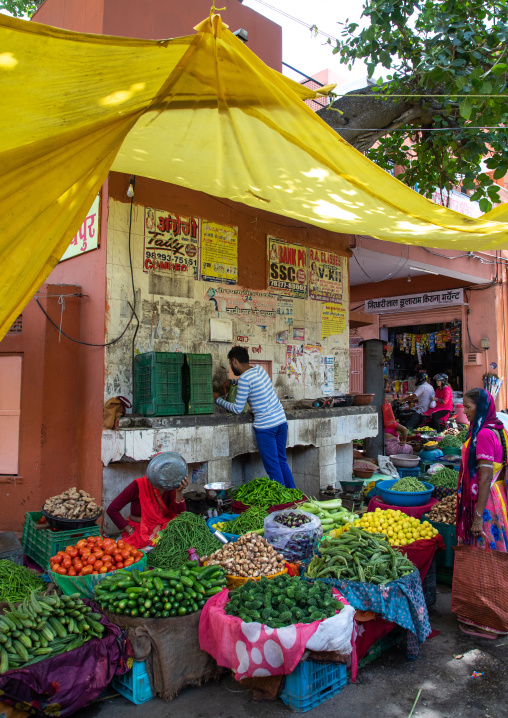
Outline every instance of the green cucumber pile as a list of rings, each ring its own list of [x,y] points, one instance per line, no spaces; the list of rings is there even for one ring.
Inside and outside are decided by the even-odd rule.
[[[445,467],[428,476],[425,480],[437,487],[452,489],[456,491],[458,487],[458,480],[459,472]]]
[[[256,582],[247,582],[231,593],[231,597],[226,606],[225,610],[228,615],[239,617],[245,622],[259,622],[271,628],[278,628],[298,623],[308,623],[334,616],[344,605],[334,597],[330,586],[321,582],[314,583],[303,581],[298,577],[290,577],[286,575],[281,575],[269,580],[265,576]]]
[[[105,629],[100,621],[103,615],[96,613],[79,598],[78,593],[71,596],[37,596],[33,590],[29,600],[22,602],[16,609],[9,603],[9,609],[0,618],[0,673],[33,664],[46,658],[60,654],[78,647],[93,637],[101,637]]]
[[[221,542],[211,534],[203,516],[192,514],[188,510],[174,517],[159,534],[158,542],[153,550],[149,552],[147,562],[149,566],[160,568],[177,570],[185,566],[188,560],[188,554],[187,549],[194,548],[200,557],[207,556],[223,546]]]
[[[423,483],[414,477],[408,476],[398,480],[398,481],[390,487],[389,491],[404,492],[420,492],[428,490]]]
[[[278,482],[265,477],[260,478],[256,478],[238,488],[234,495],[235,500],[249,506],[256,506],[267,509],[272,506],[277,505],[295,502],[303,499],[303,493],[297,489],[288,489]]]
[[[366,582],[377,584],[384,584],[410,574],[416,569],[410,560],[389,545],[383,534],[373,534],[356,527],[352,527],[338,538],[325,537],[319,548],[319,555],[313,557],[305,573],[305,577],[317,579],[325,578]]]
[[[102,581],[95,587],[95,598],[102,608],[111,612],[135,617],[154,618],[164,618],[181,616],[198,611],[203,607],[208,598],[223,590],[226,585],[225,571],[219,566],[201,567],[195,562],[189,561],[180,571],[156,569],[140,573],[135,569],[130,572],[128,576],[124,575],[119,579],[113,576]]]

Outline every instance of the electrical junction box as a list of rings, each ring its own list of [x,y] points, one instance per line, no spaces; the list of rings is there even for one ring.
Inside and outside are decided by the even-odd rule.
[[[481,361],[482,355],[481,353],[468,353],[465,355],[465,359],[464,364],[467,366],[477,366],[481,365]]]
[[[490,348],[490,342],[489,338],[482,338],[480,343],[481,347],[481,348],[488,349]]]
[[[217,342],[232,343],[233,339],[233,326],[231,320],[226,320],[211,318],[210,321],[210,341]]]

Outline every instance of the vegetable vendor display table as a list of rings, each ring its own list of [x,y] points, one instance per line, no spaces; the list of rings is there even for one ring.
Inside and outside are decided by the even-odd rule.
[[[406,507],[402,507],[394,505],[389,505],[381,501],[379,496],[376,496],[371,499],[368,505],[367,512],[371,512],[378,508],[382,510],[386,510],[390,509],[395,510],[399,510],[408,515],[419,519],[432,508],[432,506],[438,503],[436,499],[432,498],[424,506]]]

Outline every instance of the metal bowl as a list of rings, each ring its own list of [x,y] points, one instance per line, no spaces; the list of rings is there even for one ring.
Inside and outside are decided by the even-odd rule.
[[[234,485],[229,482],[217,482],[204,485],[204,489],[206,494],[206,499],[215,502],[219,501],[224,502],[232,499]]]
[[[418,466],[420,462],[420,456],[412,454],[397,454],[395,455],[390,455],[390,459],[394,465],[394,466],[402,468],[414,468]]]
[[[148,465],[146,475],[151,484],[156,488],[162,491],[170,490],[178,488],[182,480],[187,476],[188,472],[187,462],[178,454],[174,452],[162,452],[153,457]]]

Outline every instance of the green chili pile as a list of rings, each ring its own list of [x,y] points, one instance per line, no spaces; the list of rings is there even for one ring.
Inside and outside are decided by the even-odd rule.
[[[28,569],[9,560],[0,560],[0,601],[4,602],[19,603],[30,597],[32,591],[39,593],[44,590],[44,583],[40,577]]]
[[[428,476],[427,481],[437,487],[439,487],[457,490],[458,486],[458,472],[450,468],[443,468]]]
[[[297,489],[288,489],[278,482],[265,477],[261,478],[256,478],[238,488],[234,496],[235,500],[249,506],[256,506],[267,509],[271,506],[295,502],[303,499],[303,493]]]
[[[408,476],[399,480],[391,486],[390,490],[400,492],[419,492],[428,490],[424,484],[420,481],[414,477]]]
[[[242,535],[254,531],[258,531],[264,528],[264,520],[268,513],[265,509],[257,506],[251,506],[248,510],[242,513],[235,519],[231,521],[224,522],[220,528],[221,531],[236,535]]]
[[[222,547],[222,543],[211,534],[203,517],[186,511],[178,515],[168,523],[165,529],[160,532],[158,541],[155,548],[149,552],[147,562],[149,566],[161,568],[176,569],[183,567],[189,558],[187,549],[194,548],[200,557],[207,556]]]

